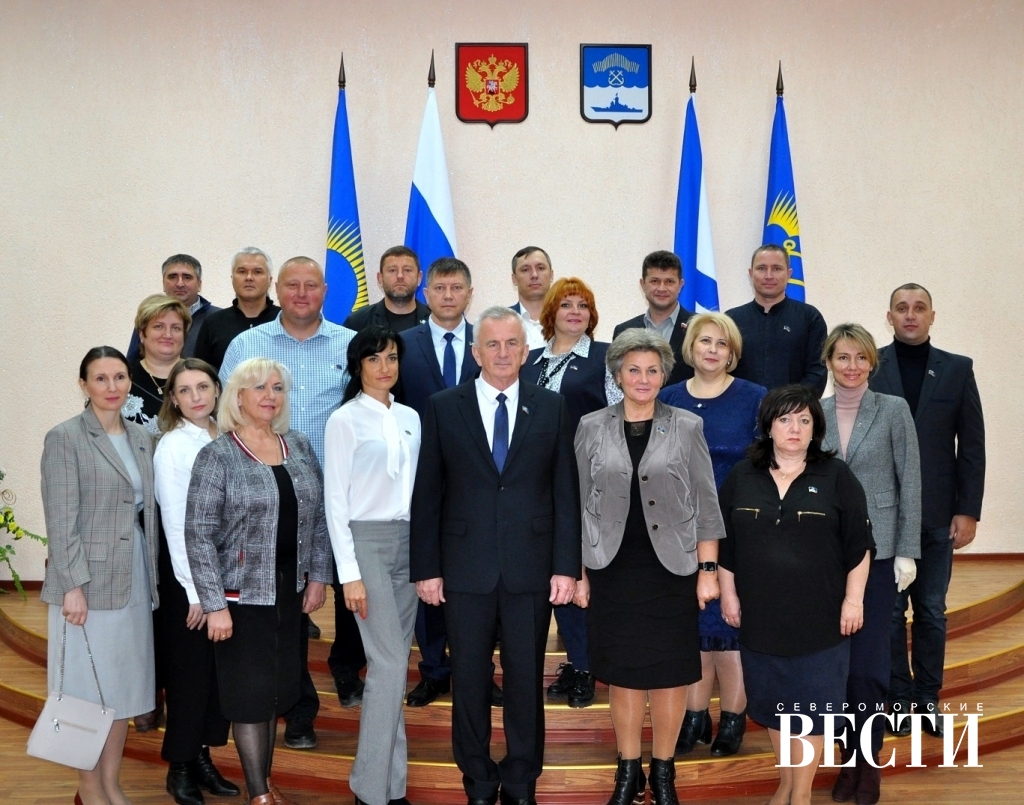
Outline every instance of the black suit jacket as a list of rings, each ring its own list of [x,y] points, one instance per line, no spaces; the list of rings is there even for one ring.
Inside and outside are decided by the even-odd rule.
[[[561,381],[559,392],[566,400],[569,412],[569,422],[570,432],[574,438],[581,418],[589,413],[607,407],[608,403],[605,395],[606,357],[608,343],[592,341],[587,359],[577,354],[567,365]],[[520,379],[535,385],[539,379],[542,366],[539,360],[545,348],[539,348],[531,351],[520,373]],[[552,362],[555,366],[563,356],[559,356]]]
[[[385,303],[382,299],[376,303],[359,309],[351,313],[346,319],[343,326],[358,332],[371,325],[390,327],[386,314]],[[429,307],[416,300],[416,314],[417,322],[422,325],[430,315]]]
[[[429,325],[425,323],[399,334],[406,348],[400,365],[399,380],[394,392],[396,400],[415,409],[423,421],[427,399],[432,395],[446,389],[436,354]],[[467,322],[465,330],[466,343],[459,380],[460,384],[473,380],[479,372],[479,367],[472,354],[471,346],[473,337],[473,326]]]
[[[985,476],[985,438],[982,408],[971,359],[941,350],[931,346],[915,418],[921,459],[922,523],[923,528],[947,527],[955,514],[967,515],[980,520]],[[898,362],[894,347],[890,344],[879,351],[879,363],[870,380],[870,389],[880,393],[904,397]]]
[[[494,590],[500,579],[511,594],[548,592],[552,575],[581,576],[581,528],[576,467],[566,404],[561,395],[521,381],[516,419],[503,472],[499,473],[493,461],[479,409],[475,383],[466,383],[433,395],[427,402],[411,512],[410,581],[443,577],[445,590],[483,595]]]
[[[682,346],[686,333],[688,320],[696,314],[680,306],[676,324],[669,342],[675,359],[673,370],[665,384],[667,386],[687,380],[694,376],[694,370],[683,361],[681,356]],[[644,313],[634,318],[621,323],[614,328],[613,337],[618,337],[624,330],[634,328],[645,329]]]

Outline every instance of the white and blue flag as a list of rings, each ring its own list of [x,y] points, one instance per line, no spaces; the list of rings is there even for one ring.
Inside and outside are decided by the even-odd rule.
[[[696,312],[719,311],[719,300],[701,146],[693,98],[691,95],[686,111],[677,199],[674,250],[682,262],[684,285],[680,294],[680,302],[683,307]]]
[[[431,86],[429,90],[419,141],[410,196],[404,245],[415,251],[419,259],[425,281],[427,269],[435,259],[457,256],[453,207],[435,90]],[[423,298],[422,284],[418,295]]]

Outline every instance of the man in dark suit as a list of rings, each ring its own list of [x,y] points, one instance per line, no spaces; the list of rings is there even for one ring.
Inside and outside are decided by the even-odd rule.
[[[659,250],[646,255],[643,262],[640,288],[648,304],[648,310],[639,316],[621,323],[614,328],[613,337],[618,337],[623,330],[634,328],[644,329],[657,333],[669,341],[675,360],[674,368],[666,384],[671,385],[691,378],[695,371],[681,359],[681,350],[686,332],[687,322],[694,314],[682,307],[678,300],[684,283],[680,258],[672,252]]]
[[[396,394],[398,401],[410,406],[423,418],[427,400],[431,395],[475,378],[479,369],[472,353],[473,327],[465,319],[465,312],[472,298],[472,282],[468,265],[454,258],[440,258],[428,268],[425,293],[431,313],[426,323],[401,334],[405,347]],[[419,665],[420,681],[407,696],[406,703],[414,707],[426,706],[450,690],[451,667],[447,651],[448,642],[444,614],[440,608],[427,606],[420,602],[417,617],[415,634],[421,657]],[[502,706],[502,690],[495,684],[492,690],[492,705]]]
[[[826,324],[820,312],[813,306],[787,297],[787,289],[792,276],[788,253],[783,246],[765,243],[754,251],[748,272],[754,292],[754,300],[726,312],[734,320],[742,336],[742,355],[733,372],[734,376],[764,386],[770,390],[788,384],[801,384],[815,389],[820,397],[825,388],[828,376],[821,352],[827,335]]]
[[[529,348],[533,349],[544,346],[545,342],[542,332],[542,327],[539,321],[545,297],[552,284],[553,272],[550,257],[544,249],[533,245],[520,248],[514,255],[511,262],[513,284],[517,290],[518,299],[510,308],[522,317],[527,335]]]
[[[429,314],[429,309],[415,297],[421,278],[421,273],[418,256],[413,250],[403,245],[388,248],[381,256],[377,282],[384,295],[380,301],[352,312],[343,323],[345,327],[359,332],[371,324],[388,327],[399,333],[423,323]]]
[[[544,742],[543,677],[544,653],[552,606],[570,602],[581,567],[580,515],[577,478],[566,404],[562,395],[519,381],[519,371],[528,353],[522,320],[509,308],[491,307],[478,318],[473,353],[482,370],[475,382],[443,391],[428,399],[412,506],[410,550],[411,579],[417,583],[417,593],[426,604],[444,606],[450,641],[454,684],[452,721],[453,751],[471,805],[494,805],[500,792],[502,805],[533,805],[536,780],[542,771]],[[497,763],[490,757],[490,661],[495,638],[500,640],[506,706],[503,712],[507,755]]]
[[[921,558],[917,564],[917,579],[897,597],[891,628],[892,664],[889,699],[894,713],[907,711],[913,702],[917,712],[936,713],[942,684],[946,635],[945,599],[951,572],[953,551],[972,543],[981,512],[985,470],[985,441],[982,408],[971,359],[937,349],[930,343],[929,332],[935,316],[929,291],[912,282],[893,291],[887,318],[895,331],[894,343],[879,350],[879,366],[869,382],[872,391],[903,397],[908,402],[917,428],[921,464],[922,510]],[[908,600],[913,604],[912,645],[913,679],[908,661],[906,619]],[[942,736],[943,721],[936,717],[934,726],[926,719],[923,727],[933,735]],[[911,731],[910,719],[905,719],[896,734],[905,735]]]

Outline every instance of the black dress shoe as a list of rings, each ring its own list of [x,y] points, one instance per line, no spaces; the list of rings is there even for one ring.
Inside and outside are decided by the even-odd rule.
[[[223,777],[212,761],[209,747],[204,746],[196,760],[192,762],[191,767],[192,775],[199,787],[217,796],[237,796],[241,793],[239,787]]]
[[[536,801],[533,797],[520,798],[516,798],[506,794],[506,792],[502,789],[500,793],[500,805],[536,805]]]
[[[318,626],[309,618],[308,620],[307,637],[314,640],[320,639],[322,634],[320,627]]]
[[[166,781],[166,790],[178,805],[204,805],[204,797],[191,773],[191,763],[171,763],[168,770]]]
[[[558,667],[556,680],[547,688],[546,695],[548,700],[554,702],[567,702],[575,679],[575,672],[572,663],[561,663]]]
[[[403,797],[399,799],[389,800],[388,805],[412,805],[407,798]]]
[[[429,705],[440,695],[450,692],[451,686],[450,678],[442,679],[435,679],[423,678],[419,683],[406,697],[406,704],[411,707],[421,707]]]
[[[930,718],[922,718],[922,728],[930,735],[937,738],[944,738],[944,720],[940,712],[938,704],[934,702],[926,702],[920,706],[918,711],[926,716],[934,716],[935,725],[933,726]]]
[[[711,743],[711,721],[708,709],[700,711],[694,711],[686,710],[676,746],[676,756],[680,756],[691,752],[697,743],[706,744]]]
[[[710,754],[716,757],[729,756],[737,753],[745,733],[746,717],[745,711],[741,713],[734,713],[726,711],[721,711],[718,732],[711,746]]]
[[[361,704],[365,684],[356,672],[346,668],[341,668],[334,672],[334,681],[339,700],[342,706],[348,709],[356,707]]]
[[[910,701],[901,699],[893,702],[890,707],[890,711],[898,725],[895,729],[886,720],[886,730],[892,734],[899,737],[905,737],[910,735],[912,729],[910,717],[901,720],[900,722],[899,717],[904,714],[908,715],[912,712]]]
[[[156,693],[154,710],[144,714],[135,716],[133,721],[136,732],[145,732],[157,729],[163,723],[164,717],[164,691],[160,688]]]
[[[577,670],[574,674],[574,682],[568,696],[568,706],[571,708],[583,708],[592,704],[595,697],[595,676],[589,672]]]
[[[491,696],[491,706],[497,708],[502,708],[504,701],[503,689],[492,679]]]
[[[311,718],[299,717],[287,722],[284,737],[285,747],[302,750],[315,748],[317,744],[317,739]]]
[[[467,801],[469,805],[495,805],[499,795],[496,793],[488,798],[477,798],[469,797]]]

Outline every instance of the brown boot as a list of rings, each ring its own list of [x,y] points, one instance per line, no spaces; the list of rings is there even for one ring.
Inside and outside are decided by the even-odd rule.
[[[274,805],[274,799],[272,794],[268,792],[269,793],[255,797],[254,797],[249,800],[249,805]]]
[[[832,790],[832,800],[836,802],[848,802],[856,796],[861,768],[859,760],[856,764],[847,768],[842,768]],[[847,748],[843,748],[841,754],[841,763],[848,763],[853,756],[853,751]]]
[[[877,768],[864,760],[859,760],[857,766],[857,770],[860,774],[856,789],[856,805],[874,805],[879,801],[880,793],[881,769]]]

